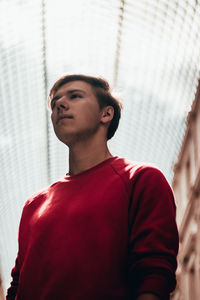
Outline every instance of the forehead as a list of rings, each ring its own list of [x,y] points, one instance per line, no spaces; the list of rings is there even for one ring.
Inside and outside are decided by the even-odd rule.
[[[64,84],[60,87],[58,89],[54,94],[54,96],[60,94],[65,93],[69,91],[78,90],[85,92],[88,94],[93,94],[93,90],[91,85],[89,83],[82,81],[78,80],[76,81],[72,81]]]

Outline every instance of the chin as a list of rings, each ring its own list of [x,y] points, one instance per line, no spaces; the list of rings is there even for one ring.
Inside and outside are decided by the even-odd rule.
[[[60,141],[68,146],[72,143],[71,139],[64,137],[66,138],[57,136]]]
[[[65,132],[65,135],[57,134],[56,135],[59,140],[63,143],[69,147],[69,146],[73,144],[75,139],[74,134],[68,134],[67,136]]]
[[[83,131],[85,130],[76,131],[66,132],[66,130],[62,132],[61,131],[57,132],[55,130],[55,133],[58,139],[69,147],[78,143],[79,142],[86,142],[87,140],[89,141],[95,137],[96,133],[96,131],[87,130]]]

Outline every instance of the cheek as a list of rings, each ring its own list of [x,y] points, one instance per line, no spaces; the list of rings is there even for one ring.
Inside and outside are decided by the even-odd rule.
[[[91,111],[88,111],[90,112],[86,112],[88,113],[83,116],[82,114],[82,119],[84,123],[88,125],[89,127],[93,125],[91,124],[97,124],[98,120],[98,114],[95,113]]]
[[[52,125],[54,129],[55,131],[57,127],[58,127],[56,123],[56,117],[53,113],[51,116]]]
[[[54,118],[54,113],[52,111],[51,115],[51,119],[52,123],[53,121],[55,117]]]
[[[87,120],[94,121],[98,121],[100,118],[100,112],[99,107],[95,105],[92,105],[88,107],[86,112],[85,117]]]
[[[55,118],[52,112],[51,116],[51,120],[54,127],[55,122]]]

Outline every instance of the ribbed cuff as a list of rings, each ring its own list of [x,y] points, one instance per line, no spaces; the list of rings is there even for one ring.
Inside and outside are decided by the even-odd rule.
[[[164,300],[168,300],[170,299],[169,294],[170,294],[169,289],[169,284],[167,279],[161,274],[149,274],[149,275],[145,277],[139,286],[136,292],[135,293],[135,297],[139,296],[140,294],[147,293],[151,293],[156,295],[161,298],[160,299]]]

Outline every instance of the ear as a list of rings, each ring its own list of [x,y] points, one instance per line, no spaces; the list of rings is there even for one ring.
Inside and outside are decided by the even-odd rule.
[[[114,114],[114,108],[111,106],[107,106],[103,108],[102,111],[101,123],[105,124],[110,122],[113,118]]]

